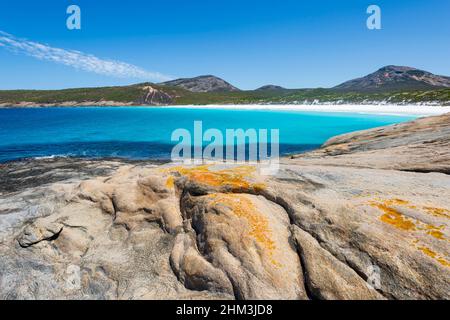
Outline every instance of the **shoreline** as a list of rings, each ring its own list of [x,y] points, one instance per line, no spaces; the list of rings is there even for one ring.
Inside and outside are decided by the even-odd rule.
[[[81,156],[77,155],[73,156],[69,155],[49,155],[51,156],[26,157],[4,160],[0,160],[0,167],[16,163],[44,162],[48,162],[61,161],[67,160],[69,162],[80,161],[103,162],[101,161],[115,162],[119,162],[133,164],[147,163],[148,164],[163,164],[170,163],[172,160],[165,158],[132,158],[112,156],[103,156],[99,157]]]
[[[315,112],[334,113],[332,112],[343,113],[375,114],[382,115],[395,115],[402,116],[406,115],[419,116],[430,116],[450,113],[450,107],[442,106],[395,105],[353,105],[351,104],[335,105],[330,104],[318,105],[255,105],[192,105],[170,106],[156,106],[156,108],[168,108],[191,109],[231,110],[279,111],[310,112]]]
[[[450,164],[447,152],[450,130],[450,114],[338,136],[312,154],[281,161],[278,170],[263,176],[255,164],[231,166],[221,163],[209,166],[189,166],[179,163],[163,165],[116,161],[73,159],[56,159],[11,163],[0,167],[0,267],[7,285],[0,293],[0,298],[59,300],[92,299],[232,299],[238,297],[249,300],[268,299],[397,299],[450,299],[447,280],[450,273],[447,241],[450,237],[448,218],[450,211]],[[379,292],[368,288],[366,267],[376,265],[383,276],[383,290]],[[78,267],[81,273],[77,288],[68,287],[64,275]],[[314,295],[300,296],[305,288],[314,288]],[[205,257],[219,262],[216,269]],[[199,238],[205,245],[198,250]]]
[[[366,104],[368,105],[356,104],[325,104],[309,105],[287,104],[232,104],[222,105],[218,104],[206,105],[171,105],[161,106],[133,105],[125,104],[95,105],[96,104],[83,105],[63,105],[12,105],[10,106],[0,105],[0,109],[18,109],[41,108],[121,108],[147,108],[170,109],[193,109],[216,110],[257,111],[279,111],[302,112],[346,113],[367,114],[398,116],[403,116],[408,115],[421,117],[425,116],[442,115],[440,114],[450,113],[450,106],[420,105],[390,105],[386,104],[380,105]]]
[[[411,121],[421,117],[434,116],[441,114],[450,113],[450,107],[434,107],[428,106],[426,111],[421,108],[416,108],[411,110],[410,106],[402,106],[394,111],[386,112],[388,108],[393,106],[383,106],[381,109],[375,106],[359,105],[318,105],[314,106],[298,105],[201,105],[186,105],[182,106],[156,106],[152,107],[138,106],[110,106],[110,108],[147,108],[170,109],[194,109],[217,110],[225,110],[244,111],[248,110],[263,111],[302,112],[344,113],[365,114],[392,116],[409,116],[414,117]],[[80,159],[90,161],[108,161],[131,162],[150,162],[165,163],[171,160],[167,158],[155,158],[151,157],[147,158],[119,157],[113,155],[109,156],[85,156],[77,155],[53,154],[52,155],[36,156],[30,156],[18,158],[0,160],[0,166],[10,163],[26,162],[31,161],[42,161],[58,159],[64,159],[73,160]],[[320,144],[317,147],[310,150],[301,150],[284,153],[280,153],[280,159],[284,159],[320,149]],[[100,108],[97,106],[87,106],[85,107],[69,107],[72,108]],[[55,108],[68,108],[60,106]],[[29,107],[19,108],[22,109],[28,109]],[[47,109],[53,107],[41,107]],[[346,134],[354,132],[346,132]]]

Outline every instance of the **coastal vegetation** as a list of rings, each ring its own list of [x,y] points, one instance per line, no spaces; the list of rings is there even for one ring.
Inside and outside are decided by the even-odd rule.
[[[400,104],[437,104],[446,106],[450,105],[450,88],[411,90],[378,91],[374,92],[346,91],[334,89],[289,89],[212,92],[193,92],[182,88],[145,83],[127,86],[67,89],[61,90],[0,90],[0,105],[18,105],[22,103],[27,103],[39,105],[54,104],[63,104],[69,102],[80,104],[88,102],[112,102],[137,105],[154,105],[166,103],[158,103],[158,100],[146,101],[149,87],[156,91],[170,96],[170,105],[181,105],[230,104],[314,104],[322,103],[343,104],[371,104],[375,103]]]
[[[353,79],[332,88],[288,89],[275,85],[266,85],[254,90],[241,90],[222,79],[212,75],[207,75],[190,78],[182,78],[157,84],[151,83],[143,83],[126,86],[87,88],[56,90],[0,90],[0,106],[25,106],[42,105],[46,106],[107,105],[195,105],[218,104],[390,104],[415,104],[450,105],[450,78],[433,74],[429,72],[409,67],[391,65],[382,68],[364,77]]]

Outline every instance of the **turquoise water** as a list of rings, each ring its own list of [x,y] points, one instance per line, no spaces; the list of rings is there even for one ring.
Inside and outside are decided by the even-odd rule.
[[[126,107],[92,107],[87,108],[47,108],[25,109],[0,109],[0,162],[31,157],[64,156],[99,157],[121,157],[133,159],[169,159],[172,147],[177,142],[171,142],[172,131],[178,128],[193,130],[194,120],[203,120],[203,129],[216,128],[223,132],[227,129],[279,129],[280,137],[280,154],[286,154],[307,151],[318,147],[330,137],[343,133],[412,120],[414,116],[398,116],[340,113],[296,112],[257,110],[217,110],[170,108]]]

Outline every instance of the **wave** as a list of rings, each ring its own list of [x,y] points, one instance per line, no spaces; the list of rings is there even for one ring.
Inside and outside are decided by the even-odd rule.
[[[102,142],[76,142],[52,144],[24,144],[12,145],[0,148],[0,163],[16,160],[36,159],[41,160],[59,158],[84,158],[101,159],[110,158],[136,160],[158,160],[165,161],[170,160],[172,148],[175,144],[170,144],[158,142],[135,142],[113,141],[106,141]],[[309,151],[317,148],[321,145],[311,144],[280,144],[280,156]],[[246,150],[249,149],[247,144]]]

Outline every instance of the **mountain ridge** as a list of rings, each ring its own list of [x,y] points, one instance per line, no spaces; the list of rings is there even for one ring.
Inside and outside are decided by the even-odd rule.
[[[254,90],[257,91],[270,91],[285,90],[289,90],[285,88],[277,85],[273,85],[271,84],[269,85],[265,85],[260,87]]]
[[[144,106],[159,105],[193,105],[216,104],[421,104],[450,105],[450,78],[445,76],[437,76],[428,72],[410,67],[386,66],[367,76],[351,80],[332,88],[294,89],[286,89],[276,85],[267,85],[254,90],[241,90],[222,79],[211,75],[202,76],[191,78],[183,78],[157,84],[147,82],[133,85],[112,87],[80,88],[57,90],[0,90],[0,107],[63,106],[125,106],[140,105]]]
[[[335,89],[340,90],[367,91],[388,90],[409,89],[447,88],[450,88],[450,77],[436,75],[430,72],[410,67],[403,66],[387,65],[368,75],[347,81],[332,88]]]
[[[239,91],[241,90],[226,81],[216,76],[212,75],[202,75],[197,77],[189,78],[182,78],[164,82],[158,84],[158,85],[177,87],[185,89],[192,92],[229,92]]]

